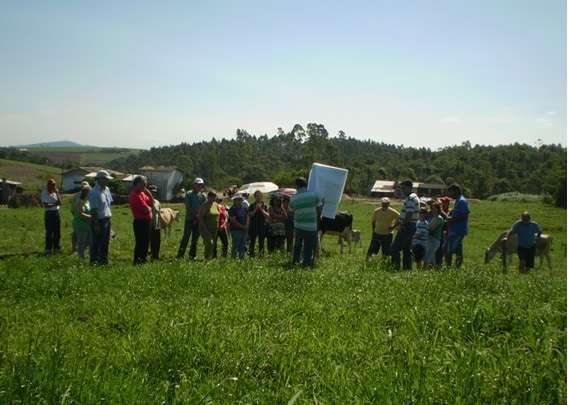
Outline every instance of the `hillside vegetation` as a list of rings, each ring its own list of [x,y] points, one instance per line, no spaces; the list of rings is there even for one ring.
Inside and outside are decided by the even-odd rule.
[[[26,191],[32,192],[40,189],[44,187],[47,180],[53,177],[59,184],[61,177],[61,169],[56,167],[25,162],[1,159],[0,160],[0,178],[5,178],[23,183],[22,186]]]
[[[350,172],[347,187],[348,192],[366,194],[375,180],[408,178],[422,181],[451,183],[456,181],[465,186],[469,195],[480,198],[513,191],[525,193],[558,195],[559,189],[566,181],[566,149],[558,145],[544,145],[538,148],[523,144],[496,146],[483,146],[466,143],[434,151],[429,149],[398,146],[368,140],[364,141],[348,137],[342,131],[336,136],[330,136],[323,125],[311,123],[304,128],[297,124],[289,133],[280,129],[275,136],[254,136],[243,130],[237,130],[236,138],[152,148],[139,154],[121,158],[112,162],[114,168],[130,172],[143,165],[175,165],[186,172],[189,179],[195,176],[202,176],[211,184],[218,188],[232,184],[239,184],[270,179],[282,186],[290,186],[295,175],[305,174],[313,162],[320,162],[348,168]]]

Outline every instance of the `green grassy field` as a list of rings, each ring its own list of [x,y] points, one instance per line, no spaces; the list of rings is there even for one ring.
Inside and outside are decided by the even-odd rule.
[[[45,187],[46,181],[50,178],[54,178],[58,182],[60,182],[61,174],[62,170],[60,168],[49,166],[10,160],[0,159],[0,178],[4,177],[10,180],[18,181],[23,183],[22,185],[26,191],[35,191]]]
[[[86,146],[84,147],[49,147],[27,148],[30,153],[47,158],[56,164],[73,164],[77,166],[84,165],[103,165],[115,159],[138,153],[138,149],[116,148],[107,148]]]
[[[363,231],[363,247],[340,257],[333,238],[326,238],[327,253],[313,270],[288,270],[288,257],[281,255],[241,262],[222,260],[209,263],[172,260],[183,228],[180,221],[164,244],[162,261],[138,267],[130,266],[132,244],[130,212],[125,208],[115,208],[114,225],[117,235],[111,246],[111,267],[94,269],[65,254],[45,259],[32,254],[42,249],[42,211],[38,209],[0,210],[0,220],[6,230],[0,239],[0,255],[28,253],[28,257],[18,255],[0,260],[0,403],[74,402],[167,403],[185,402],[340,403],[364,402],[385,403],[566,403],[566,211],[535,203],[480,202],[472,204],[471,233],[465,241],[466,258],[463,270],[393,272],[376,260],[368,264],[363,261],[369,239],[372,205],[349,201],[342,206],[355,214],[355,227]],[[520,276],[512,265],[504,275],[497,260],[489,265],[483,265],[483,250],[528,207],[545,232],[554,235],[553,270],[539,270]],[[69,242],[70,215],[64,206],[64,244]]]

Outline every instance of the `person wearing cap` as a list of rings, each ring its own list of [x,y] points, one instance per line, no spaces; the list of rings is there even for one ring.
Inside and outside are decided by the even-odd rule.
[[[293,264],[299,264],[302,256],[302,266],[307,267],[312,267],[317,243],[317,234],[322,205],[322,198],[318,193],[307,190],[307,180],[302,177],[298,177],[295,181],[297,192],[290,200],[290,205],[294,211],[294,230],[295,230],[293,254]]]
[[[197,246],[199,235],[199,225],[197,216],[200,208],[207,200],[207,196],[203,191],[205,183],[203,179],[198,177],[194,181],[193,187],[191,191],[187,192],[184,203],[186,210],[186,216],[184,226],[184,230],[177,256],[178,258],[182,258],[185,254],[188,243],[191,236],[191,242],[189,252],[190,259],[195,259],[197,250]]]
[[[91,187],[87,182],[83,182],[81,186],[81,190],[75,195],[79,198],[72,202],[73,207],[72,210],[73,219],[72,221],[73,233],[75,240],[75,247],[79,257],[84,260],[85,256],[85,250],[90,249],[91,239],[91,212],[89,200],[89,195],[91,191]]]
[[[129,203],[133,216],[133,228],[135,239],[135,243],[133,259],[133,264],[138,265],[146,262],[150,243],[150,236],[152,217],[153,197],[146,186],[146,179],[142,176],[136,176],[133,181],[133,186],[128,198]]]
[[[418,196],[412,192],[413,184],[411,180],[405,180],[400,183],[400,192],[405,196],[397,223],[398,229],[397,233],[391,248],[391,256],[393,267],[398,271],[401,266],[401,250],[402,252],[402,268],[405,270],[412,270],[412,239],[416,230],[416,224],[418,220],[420,207],[420,202]]]
[[[70,205],[70,211],[74,219],[79,214],[76,209],[81,199],[82,192],[84,187],[89,186],[90,189],[90,184],[86,181],[82,181],[79,188],[79,191],[73,195]],[[74,228],[71,233],[71,247],[72,247],[71,251],[72,255],[76,250],[76,236]]]
[[[108,185],[109,181],[113,179],[107,170],[101,170],[96,173],[95,180],[96,184],[92,189],[89,196],[89,201],[91,212],[91,243],[90,262],[94,265],[104,265],[108,264],[108,254],[111,231],[111,219],[112,215],[111,206],[113,199]]]
[[[390,207],[390,200],[387,196],[381,199],[381,206],[375,209],[373,215],[371,223],[372,235],[372,239],[367,253],[366,260],[370,259],[372,255],[377,255],[381,249],[382,251],[382,256],[385,258],[390,255],[390,249],[393,236],[392,232],[400,215],[398,211]]]
[[[519,259],[519,270],[522,274],[534,267],[534,262],[537,242],[541,235],[541,228],[537,223],[532,221],[528,211],[524,211],[521,215],[519,221],[515,222],[505,238],[507,241],[512,234],[517,234],[517,252]]]
[[[243,198],[241,194],[236,194],[232,197],[233,205],[229,210],[230,231],[231,235],[232,245],[231,254],[232,258],[244,259],[246,252],[246,247],[249,223],[248,209],[243,204]]]
[[[45,211],[44,215],[45,235],[45,253],[48,254],[61,251],[60,242],[60,234],[61,226],[60,213],[61,199],[54,179],[49,179],[47,182],[46,189],[41,192],[41,200]]]
[[[468,202],[463,195],[461,187],[455,183],[448,188],[448,194],[454,201],[454,205],[447,220],[448,224],[448,232],[446,244],[446,263],[448,267],[452,265],[453,254],[456,256],[455,265],[457,269],[462,266],[464,253],[463,248],[463,239],[468,233],[468,222],[470,210]]]

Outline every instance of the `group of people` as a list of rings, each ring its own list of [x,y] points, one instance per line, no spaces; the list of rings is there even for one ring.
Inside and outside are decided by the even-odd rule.
[[[217,248],[219,241],[222,246],[221,256],[226,257],[229,249],[229,238],[231,242],[231,257],[243,259],[247,253],[251,257],[264,254],[266,244],[268,252],[281,251],[291,251],[294,238],[293,228],[294,220],[294,213],[290,204],[291,199],[289,195],[272,194],[268,206],[264,203],[262,194],[259,190],[254,193],[254,202],[249,205],[247,193],[236,193],[231,196],[232,204],[229,208],[224,203],[224,198],[211,191],[204,193],[205,183],[203,179],[197,177],[194,182],[192,190],[187,193],[184,201],[186,212],[184,230],[178,251],[178,258],[183,258],[189,244],[189,258],[196,259],[198,238],[203,239],[205,260],[209,260],[217,257]]]
[[[468,232],[469,205],[459,185],[453,184],[448,189],[449,197],[443,197],[439,199],[432,199],[422,204],[417,195],[412,192],[412,182],[407,180],[400,183],[401,191],[404,197],[400,213],[391,207],[389,197],[381,199],[381,206],[374,211],[371,224],[373,234],[367,254],[367,260],[382,251],[382,256],[390,259],[394,269],[401,269],[401,252],[402,254],[402,269],[411,270],[414,261],[418,268],[432,268],[442,266],[444,259],[447,265],[451,266],[455,255],[455,266],[460,267],[463,262],[463,241]],[[449,209],[451,199],[455,200],[453,209]],[[397,230],[396,235],[393,239],[393,230]]]
[[[307,180],[299,176],[296,181],[297,194],[291,196],[277,193],[272,195],[267,206],[260,191],[253,193],[254,201],[250,204],[246,193],[236,193],[231,196],[232,204],[229,208],[224,203],[225,199],[212,191],[205,193],[205,181],[196,177],[192,188],[185,196],[186,215],[183,234],[176,257],[183,258],[189,244],[189,258],[196,259],[198,239],[203,240],[205,261],[218,257],[218,243],[222,244],[220,256],[227,257],[231,243],[231,257],[239,259],[264,255],[266,245],[269,253],[285,251],[292,254],[293,263],[309,267],[313,265],[318,242],[318,226],[324,202],[318,194],[307,190]],[[453,184],[448,189],[448,196],[422,202],[412,190],[412,181],[402,181],[399,187],[404,198],[400,212],[391,207],[389,198],[382,198],[380,207],[374,210],[371,223],[372,237],[367,254],[367,260],[380,253],[397,269],[401,269],[410,270],[415,262],[418,268],[438,268],[445,262],[447,266],[461,267],[463,260],[463,240],[468,233],[469,205],[459,185]],[[84,181],[71,203],[73,221],[72,246],[81,258],[85,258],[85,252],[89,250],[91,264],[108,264],[108,253],[111,236],[112,198],[108,183],[112,178],[107,171],[102,170],[96,173],[94,188]],[[142,176],[136,176],[128,200],[132,213],[135,242],[133,264],[145,264],[149,251],[153,260],[160,258],[160,204]],[[45,211],[45,247],[47,254],[60,251],[60,216],[61,198],[54,180],[49,180],[41,198]],[[519,237],[519,256],[522,268],[533,268],[536,242],[540,234],[540,227],[531,221],[529,213],[524,213],[520,221],[514,224],[507,236],[516,233]]]

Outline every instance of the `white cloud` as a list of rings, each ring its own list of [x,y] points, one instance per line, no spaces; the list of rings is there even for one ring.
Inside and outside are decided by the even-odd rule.
[[[536,118],[535,121],[538,125],[540,125],[544,127],[552,127],[553,125],[553,124],[549,118],[543,117],[538,117],[540,118]]]
[[[457,116],[447,116],[440,119],[440,123],[445,124],[460,124],[461,122],[461,118]]]

